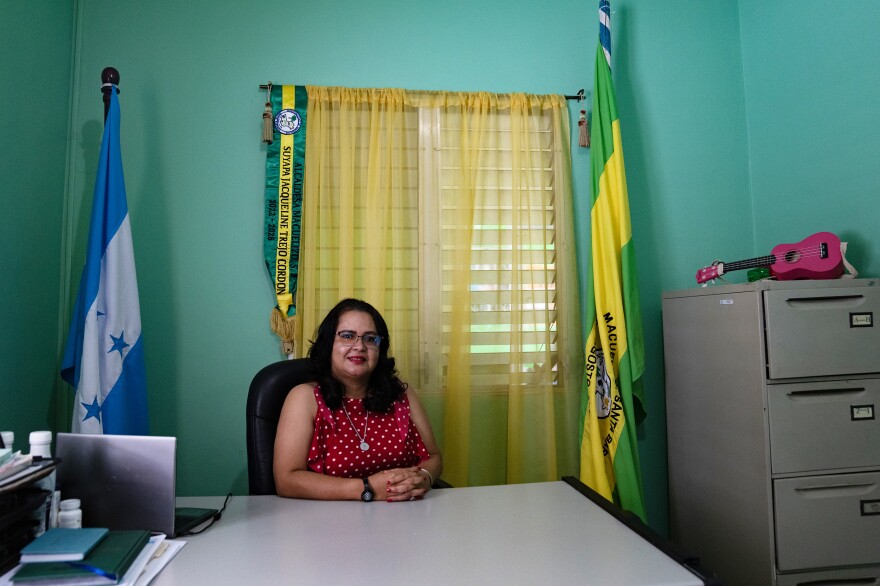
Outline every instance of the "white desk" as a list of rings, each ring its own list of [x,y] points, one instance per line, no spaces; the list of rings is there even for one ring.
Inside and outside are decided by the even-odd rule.
[[[408,584],[508,584],[697,585],[705,582],[566,483],[565,482],[433,490],[423,501],[392,503],[330,502],[287,499],[274,496],[232,496],[221,520],[203,534],[187,538],[188,543],[152,583],[156,586],[207,584]],[[183,506],[220,506],[223,497],[179,498]]]

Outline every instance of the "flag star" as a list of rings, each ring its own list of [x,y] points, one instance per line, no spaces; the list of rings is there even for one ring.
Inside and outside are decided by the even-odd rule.
[[[101,406],[98,402],[96,395],[93,402],[89,404],[81,402],[82,406],[87,410],[86,416],[82,419],[85,421],[90,418],[94,417],[101,424]]]
[[[119,351],[121,357],[123,353],[123,349],[130,345],[124,341],[124,331],[121,331],[119,338],[115,337],[110,334],[110,336],[113,341],[113,345],[107,353],[111,353],[114,351]]]

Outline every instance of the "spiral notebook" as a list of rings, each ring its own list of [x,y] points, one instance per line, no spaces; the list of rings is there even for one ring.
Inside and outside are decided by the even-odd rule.
[[[106,527],[112,530],[140,529],[164,533],[170,537],[179,536],[209,520],[219,512],[215,509],[195,508],[178,509],[175,505],[176,497],[176,437],[58,433],[55,453],[58,459],[57,480],[62,499],[77,498],[81,500],[84,527]]]

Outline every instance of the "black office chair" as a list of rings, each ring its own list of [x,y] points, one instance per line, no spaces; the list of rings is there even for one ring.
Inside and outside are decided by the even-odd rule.
[[[277,495],[273,470],[274,444],[281,409],[289,391],[295,386],[312,380],[306,358],[275,362],[265,367],[256,374],[250,385],[246,408],[246,425],[249,495]],[[439,478],[434,482],[434,488],[448,488],[452,486]]]
[[[290,390],[295,386],[310,381],[308,362],[306,358],[286,360],[267,365],[256,374],[250,385],[246,408],[246,427],[249,491],[250,495],[277,495],[274,479],[273,466],[275,436],[282,406]]]

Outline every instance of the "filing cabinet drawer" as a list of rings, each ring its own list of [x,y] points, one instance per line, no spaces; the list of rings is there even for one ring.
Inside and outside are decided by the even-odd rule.
[[[769,409],[771,462],[773,474],[814,471],[830,471],[847,468],[880,466],[880,422],[876,410],[880,403],[880,378],[873,379],[767,385]]]
[[[880,328],[874,322],[880,318],[880,289],[876,286],[846,288],[783,289],[763,291],[767,338],[768,375],[770,379],[821,376],[831,376],[874,373],[880,371],[877,350],[880,346]]]
[[[774,480],[777,559],[777,569],[782,572],[839,566],[880,564],[880,472],[828,475]]]

